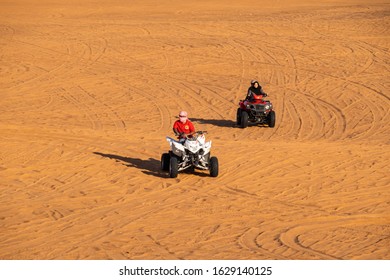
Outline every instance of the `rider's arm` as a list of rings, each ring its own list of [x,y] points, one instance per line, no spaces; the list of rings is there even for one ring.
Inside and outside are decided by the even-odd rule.
[[[264,96],[265,97],[269,96],[267,94],[267,92],[266,94],[260,86],[260,94]]]
[[[248,93],[245,100],[249,100],[249,102],[252,98],[253,100],[253,92],[250,90],[248,90]]]
[[[177,122],[175,122],[173,126],[173,130],[174,134],[178,136],[179,134],[180,136],[180,133],[178,129]]]
[[[252,93],[249,89],[245,98],[245,100],[249,100],[251,98],[252,94]]]

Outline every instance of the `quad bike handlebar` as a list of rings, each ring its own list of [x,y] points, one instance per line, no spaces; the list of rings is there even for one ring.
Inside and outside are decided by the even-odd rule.
[[[177,135],[187,139],[194,139],[192,138],[196,139],[198,135],[208,134],[207,133],[207,131],[197,131],[187,134],[184,133]]]

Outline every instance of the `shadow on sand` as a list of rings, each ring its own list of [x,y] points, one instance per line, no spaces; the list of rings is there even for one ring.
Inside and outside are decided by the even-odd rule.
[[[106,154],[98,152],[93,152],[94,154],[111,159],[113,159],[117,162],[119,162],[128,167],[133,167],[141,170],[144,174],[162,178],[169,178],[168,172],[161,171],[160,166],[160,161],[152,158],[147,159],[149,160],[144,160],[137,158],[132,158],[111,154]],[[192,169],[194,168],[189,168],[178,173],[191,174],[202,177],[208,177],[209,175],[207,171]]]
[[[191,118],[191,121],[196,122],[202,124],[209,124],[221,127],[237,127],[237,125],[235,121],[229,120],[223,120],[211,119],[195,118]]]
[[[144,160],[137,158],[124,157],[122,156],[111,154],[106,154],[98,152],[92,152],[95,154],[104,157],[108,158],[113,159],[117,162],[119,162],[128,167],[133,167],[139,169],[145,174],[154,176],[162,178],[167,178],[169,177],[168,173],[161,171],[160,166],[160,160],[158,160],[151,158]]]

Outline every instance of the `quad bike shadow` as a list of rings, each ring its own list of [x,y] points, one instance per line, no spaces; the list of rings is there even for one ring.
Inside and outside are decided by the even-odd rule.
[[[141,170],[144,174],[162,178],[165,178],[170,177],[165,173],[160,171],[160,161],[155,159],[151,158],[144,160],[137,158],[124,157],[122,156],[112,154],[108,154],[97,152],[93,152],[94,154],[111,159],[113,159],[117,162],[121,163],[126,166],[129,167],[133,167]]]
[[[229,128],[237,126],[236,123],[236,122],[229,120],[209,119],[197,118],[191,118],[191,121],[196,122],[202,124],[209,124],[215,126],[223,127],[227,127]]]

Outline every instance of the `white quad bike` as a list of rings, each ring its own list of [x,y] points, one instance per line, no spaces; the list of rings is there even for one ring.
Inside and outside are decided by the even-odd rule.
[[[166,137],[166,139],[170,145],[170,151],[167,153],[163,153],[161,157],[161,169],[164,171],[168,171],[171,178],[177,178],[178,172],[192,167],[203,170],[210,170],[210,177],[218,177],[218,160],[216,156],[210,157],[211,141],[205,142],[205,135],[208,131],[198,131],[189,135],[185,139],[178,141],[170,137]]]

